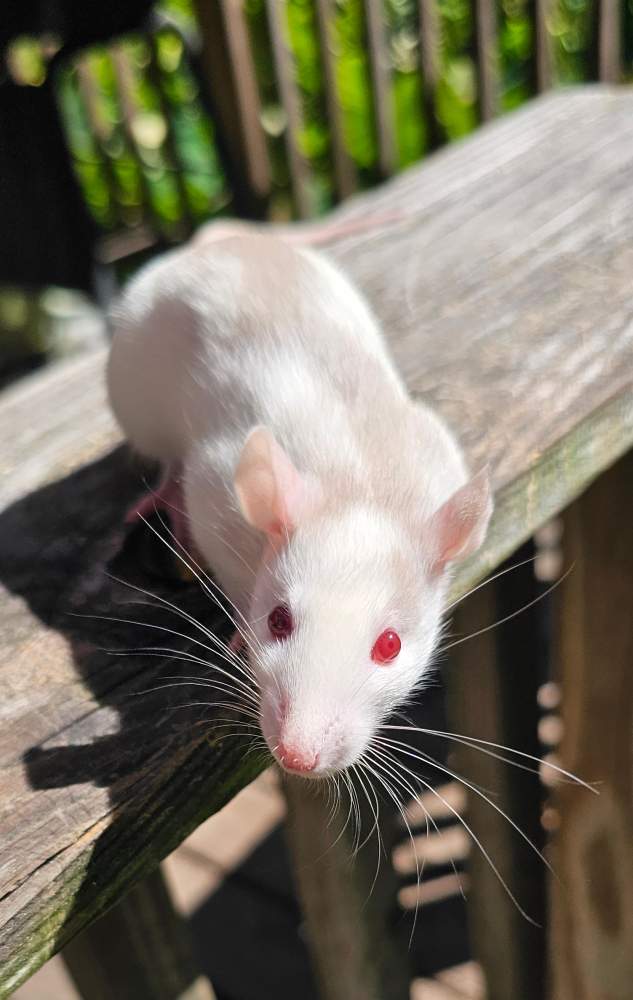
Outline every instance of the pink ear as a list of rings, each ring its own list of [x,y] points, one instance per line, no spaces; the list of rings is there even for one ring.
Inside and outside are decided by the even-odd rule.
[[[309,488],[289,457],[277,442],[269,429],[263,426],[256,426],[250,432],[244,444],[234,477],[234,485],[242,513],[250,525],[272,536],[292,533],[310,505],[311,498]]]
[[[432,516],[429,523],[429,536],[432,546],[434,563],[440,567],[451,561],[463,559],[475,552],[484,541],[493,506],[490,488],[488,469],[485,468],[452,495]]]

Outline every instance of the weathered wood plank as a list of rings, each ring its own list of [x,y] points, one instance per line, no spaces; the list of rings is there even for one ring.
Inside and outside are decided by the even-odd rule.
[[[456,579],[454,597],[509,554],[543,522],[566,505],[633,444],[633,326],[630,299],[633,144],[633,98],[627,93],[598,88],[547,97],[369,194],[355,198],[333,217],[344,219],[404,211],[403,222],[341,239],[329,249],[368,294],[385,326],[397,361],[412,391],[433,402],[459,434],[474,465],[491,460],[498,506],[487,547]],[[103,650],[141,644],[145,629],[72,618],[71,611],[131,617],[146,624],[171,624],[152,608],[133,606],[128,588],[104,576],[104,568],[119,549],[121,511],[142,485],[140,473],[121,451],[111,453],[118,439],[103,400],[103,356],[96,355],[33,377],[2,397],[0,425],[7,428],[0,451],[0,576],[3,585],[0,658],[0,760],[0,997],[4,995],[153,868],[199,821],[222,805],[258,768],[239,743],[209,741],[172,691],[136,696],[175,668],[158,660],[116,658]],[[152,579],[149,586],[196,613],[209,612],[194,588],[178,590]],[[148,583],[132,550],[117,565],[118,574]]]
[[[299,137],[303,121],[300,95],[298,89],[294,62],[287,41],[286,6],[271,0],[266,0],[266,6],[278,88],[282,104],[287,117],[285,132],[285,139],[292,190],[297,212],[300,218],[307,218],[315,214],[314,200],[310,188],[312,170],[300,147]]]
[[[186,172],[186,165],[177,141],[173,125],[173,112],[165,88],[165,83],[160,64],[159,58],[158,41],[156,35],[152,35],[147,39],[148,53],[149,59],[146,71],[153,88],[159,104],[165,127],[165,137],[163,143],[163,153],[168,163],[171,174],[178,191],[180,202],[180,215],[185,224],[187,235],[191,233],[193,225],[193,219],[187,187]]]
[[[87,1000],[157,1000],[214,1000],[215,994],[207,979],[199,973],[194,961],[186,927],[172,906],[162,875],[158,869],[135,887],[106,914],[76,937],[64,950],[63,959],[81,996]]]
[[[551,37],[548,27],[548,19],[551,15],[552,0],[530,0],[529,9],[533,26],[533,36],[532,81],[534,89],[538,94],[551,88],[553,75],[553,59]]]
[[[139,477],[122,451],[107,452],[117,438],[103,402],[103,356],[62,364],[51,379],[37,377],[2,401],[2,426],[23,429],[3,451],[0,575],[3,589],[2,642],[0,650],[3,725],[0,733],[1,871],[0,995],[5,996],[52,953],[65,945],[85,924],[108,909],[135,882],[258,771],[257,761],[245,760],[238,740],[224,748],[200,723],[200,710],[180,710],[197,690],[183,689],[184,696],[173,698],[149,690],[175,669],[154,659],[141,668],[139,660],[108,655],[105,649],[142,645],[149,624],[173,625],[166,614],[132,603],[140,596],[106,576],[106,564],[120,545],[121,508],[138,489]],[[75,612],[135,619],[142,624],[131,633],[117,623],[72,617]],[[119,561],[115,571],[133,582],[135,558]],[[38,429],[29,415],[50,412],[49,424]],[[149,631],[147,644],[165,645],[164,633]],[[75,472],[75,466],[104,452],[108,456]],[[162,591],[142,574],[138,580],[158,594]],[[186,608],[193,593],[176,595],[180,606]],[[209,620],[208,603],[195,611]],[[169,645],[178,650],[179,637],[171,635]]]
[[[137,111],[134,96],[134,71],[122,42],[118,42],[110,46],[109,55],[114,76],[118,105],[116,114],[120,119],[120,133],[128,154],[134,161],[141,191],[142,203],[140,207],[145,220],[149,220],[156,232],[160,233],[160,219],[155,207],[154,200],[145,165],[139,151],[134,132],[134,121]]]
[[[633,499],[633,452],[608,471],[567,513],[564,522],[563,548],[574,568],[559,590],[559,663],[563,694],[564,737],[560,749],[563,766],[596,783],[597,797],[570,785],[558,785],[556,801],[561,823],[552,860],[558,879],[551,882],[553,919],[550,958],[553,973],[552,994],[558,1000],[624,1000],[630,995],[633,978],[633,895],[633,743],[633,628],[630,611],[633,588],[633,532],[629,529]]]
[[[435,0],[419,0],[418,5],[420,40],[420,66],[422,85],[423,106],[426,119],[430,146],[434,147],[438,145],[441,139],[440,130],[435,108],[436,92],[440,77],[441,37],[438,9]]]
[[[598,4],[598,60],[599,78],[603,81],[609,83],[617,83],[621,79],[622,71],[621,59],[622,55],[622,18],[621,7],[617,0],[601,0]]]
[[[385,7],[381,0],[366,0],[365,5],[369,57],[371,70],[373,97],[379,152],[379,168],[383,177],[389,177],[394,171],[396,164],[394,105],[392,90],[391,71],[385,16]]]
[[[109,131],[100,107],[99,94],[95,79],[90,66],[89,56],[81,55],[75,62],[78,90],[87,121],[88,129],[92,134],[104,180],[108,190],[108,196],[110,200],[115,220],[119,223],[121,216],[121,207],[119,201],[119,186],[111,158],[108,153],[107,146]]]
[[[265,195],[270,193],[272,177],[266,138],[261,121],[261,100],[256,75],[253,53],[251,47],[243,0],[221,0],[229,51],[230,63],[234,77],[240,119],[244,133],[244,140],[248,156],[249,169],[254,190]]]
[[[477,102],[481,121],[488,121],[497,114],[499,101],[498,86],[498,55],[496,6],[493,0],[474,0],[473,9],[475,32],[475,42],[474,47],[476,58],[477,86]]]
[[[355,165],[346,148],[344,134],[342,109],[336,83],[336,56],[334,34],[332,27],[335,14],[335,3],[331,0],[316,0],[316,13],[324,73],[327,109],[335,181],[338,198],[342,200],[350,195],[357,187],[357,179]]]
[[[467,822],[488,852],[509,892],[476,844],[472,842],[468,866],[469,882],[468,904],[474,952],[485,971],[487,1000],[505,1000],[510,997],[525,1000],[542,1000],[545,995],[545,889],[546,865],[498,810],[503,810],[540,851],[543,847],[543,832],[540,825],[541,787],[538,773],[517,769],[475,748],[453,743],[453,769],[473,786],[468,792]],[[533,546],[525,545],[509,562],[518,567],[477,591],[457,608],[451,626],[452,635],[474,637],[454,649],[445,678],[447,683],[449,731],[517,748],[538,758],[540,749],[537,737],[537,691],[539,684],[540,608],[533,604],[517,617],[479,635],[474,634],[537,600],[544,588],[535,579],[532,561]],[[482,796],[473,788],[486,789]]]
[[[238,30],[237,42],[235,28],[242,13],[235,13],[229,6],[228,15],[222,0],[195,0],[194,6],[202,35],[202,50],[200,62],[206,83],[206,97],[211,106],[219,151],[234,195],[236,208],[239,213],[258,216],[262,213],[262,206],[270,192],[271,175],[265,139],[257,117],[257,105],[245,105],[245,101],[256,98],[251,71],[247,65],[247,79],[238,82],[235,75],[236,66],[231,62],[231,55],[236,46],[243,53],[243,34]]]
[[[356,855],[354,873],[350,869],[351,838],[341,832],[347,818],[346,809],[331,823],[331,808],[324,791],[317,793],[310,783],[294,779],[283,782],[288,808],[287,834],[308,931],[308,941],[318,982],[320,1000],[409,1000],[409,979],[405,948],[399,949],[393,936],[387,932],[388,917],[394,909],[398,883],[389,861],[396,827],[393,815],[382,827],[384,854],[377,869],[376,838]],[[372,827],[374,820],[359,789],[359,801],[365,837]]]

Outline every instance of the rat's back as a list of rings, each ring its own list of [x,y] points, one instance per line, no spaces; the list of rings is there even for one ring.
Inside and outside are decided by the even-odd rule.
[[[113,409],[130,442],[141,454],[167,462],[182,459],[199,439],[225,436],[229,427],[241,433],[257,422],[271,424],[288,440],[300,435],[302,418],[312,426],[327,414],[335,426],[349,420],[346,403],[357,390],[358,383],[378,380],[381,394],[404,400],[405,394],[375,322],[363,299],[334,267],[316,253],[284,243],[281,239],[240,228],[198,245],[192,244],[171,252],[150,263],[133,279],[113,313],[114,336],[108,371],[108,383]]]

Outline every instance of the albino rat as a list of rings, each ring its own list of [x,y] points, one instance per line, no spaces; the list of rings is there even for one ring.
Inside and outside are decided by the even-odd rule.
[[[189,244],[152,261],[130,283],[113,316],[115,330],[108,371],[110,397],[115,414],[134,449],[163,463],[166,473],[158,492],[140,503],[135,511],[151,511],[158,500],[182,512],[174,531],[190,541],[247,623],[243,633],[261,697],[260,725],[271,752],[287,770],[315,777],[350,766],[362,755],[383,719],[424,682],[438,638],[450,564],[472,553],[483,541],[492,508],[486,471],[469,480],[458,445],[432,411],[409,398],[366,302],[334,266],[314,251],[247,224],[208,226]]]

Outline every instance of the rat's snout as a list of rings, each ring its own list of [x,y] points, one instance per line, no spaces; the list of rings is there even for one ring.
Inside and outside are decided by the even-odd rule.
[[[356,756],[336,711],[330,707],[329,711],[317,712],[311,704],[307,706],[293,698],[286,696],[280,697],[269,690],[262,698],[261,724],[262,732],[273,756],[285,771],[308,778],[320,778],[325,774],[340,770],[349,765]]]
[[[319,759],[319,754],[312,751],[280,741],[275,752],[277,758],[284,768],[289,771],[301,774],[307,774],[314,771],[317,766]]]

